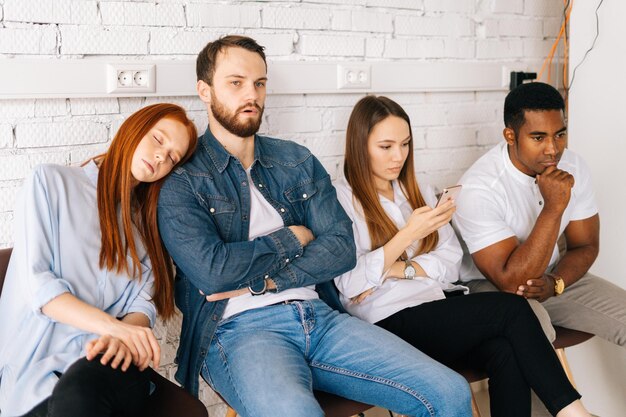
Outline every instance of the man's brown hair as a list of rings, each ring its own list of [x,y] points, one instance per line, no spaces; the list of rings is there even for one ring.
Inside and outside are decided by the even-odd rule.
[[[217,55],[226,48],[239,47],[255,53],[259,54],[263,60],[267,69],[266,57],[264,51],[264,47],[259,45],[255,40],[249,37],[238,35],[228,35],[207,44],[198,55],[196,63],[196,72],[198,81],[202,80],[209,85],[212,85]]]

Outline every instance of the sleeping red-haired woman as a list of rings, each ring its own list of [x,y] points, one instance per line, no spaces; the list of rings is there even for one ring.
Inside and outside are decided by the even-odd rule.
[[[156,211],[158,194],[164,177],[193,154],[197,139],[196,129],[181,107],[171,104],[156,104],[141,109],[125,120],[105,154],[95,157],[80,167],[68,167],[50,164],[38,166],[25,182],[15,209],[15,242],[0,302],[0,316],[6,318],[0,329],[0,409],[3,416],[103,416],[136,414],[150,394],[150,383],[144,370],[151,364],[159,366],[160,348],[151,330],[157,314],[166,319],[173,315],[173,272],[169,258],[158,233]]]

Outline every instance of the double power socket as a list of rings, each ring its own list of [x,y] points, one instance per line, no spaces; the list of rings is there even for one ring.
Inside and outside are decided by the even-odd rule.
[[[107,89],[108,93],[116,93],[120,94],[131,93],[143,93],[156,91],[156,73],[154,64],[143,64],[122,63],[118,64],[107,64]]]

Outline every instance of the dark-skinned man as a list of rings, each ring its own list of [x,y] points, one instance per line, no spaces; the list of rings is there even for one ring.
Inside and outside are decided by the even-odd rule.
[[[472,292],[499,290],[517,294],[528,299],[550,340],[555,340],[552,324],[589,332],[626,348],[626,290],[588,272],[599,252],[599,216],[595,201],[589,169],[580,156],[567,149],[567,131],[564,114],[564,102],[559,92],[547,84],[537,82],[521,85],[509,93],[505,101],[504,112],[505,128],[503,132],[505,141],[492,149],[475,163],[462,177],[463,190],[457,201],[457,211],[454,216],[454,225],[464,241],[467,249],[461,270],[461,278]]]

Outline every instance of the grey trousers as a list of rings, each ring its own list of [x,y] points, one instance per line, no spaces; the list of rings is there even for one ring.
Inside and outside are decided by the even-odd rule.
[[[554,325],[587,332],[607,340],[622,347],[626,347],[626,290],[615,285],[597,276],[587,273],[575,283],[570,286],[558,297],[552,297],[542,303],[532,300],[528,300],[538,318],[546,335],[550,341],[554,341],[555,337]],[[487,280],[482,279],[468,282],[464,284],[473,292],[498,291],[494,285]]]

